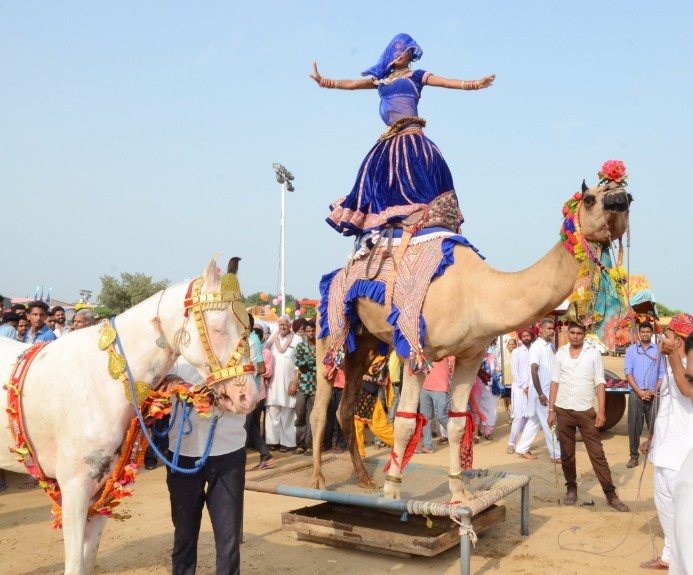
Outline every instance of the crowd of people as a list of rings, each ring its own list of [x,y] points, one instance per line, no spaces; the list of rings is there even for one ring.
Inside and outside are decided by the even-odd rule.
[[[654,501],[665,538],[661,556],[639,564],[642,569],[667,570],[678,573],[693,573],[693,554],[687,544],[693,526],[688,505],[693,505],[693,332],[693,316],[681,313],[672,318],[658,347],[652,339],[656,328],[647,320],[638,325],[638,340],[627,349],[624,364],[624,373],[630,387],[628,406],[629,459],[626,469],[638,467],[640,454],[646,454],[654,467]],[[585,326],[571,322],[568,328],[568,343],[554,352],[552,342],[555,330],[554,320],[547,318],[542,321],[536,341],[532,329],[518,331],[519,342],[513,338],[509,342],[512,394],[511,429],[507,451],[531,461],[538,458],[529,450],[539,430],[543,430],[545,443],[552,462],[561,465],[566,487],[563,505],[576,505],[578,498],[576,463],[576,434],[579,430],[594,472],[611,507],[624,513],[631,509],[617,497],[598,429],[605,424],[605,379],[601,355],[593,346],[585,345]],[[647,438],[643,443],[641,437],[645,423],[648,429]],[[596,393],[597,409],[593,406]]]
[[[277,465],[272,452],[311,455],[313,442],[310,420],[316,394],[316,330],[314,321],[282,316],[273,334],[265,321],[252,322],[249,346],[260,398],[255,411],[240,419],[227,418],[229,430],[218,430],[204,473],[191,476],[167,472],[175,533],[173,562],[194,570],[196,551],[189,541],[197,538],[202,507],[207,502],[226,563],[238,563],[234,518],[240,517],[241,502],[229,500],[228,489],[219,490],[216,504],[212,491],[217,476],[231,474],[239,485],[244,479],[236,476],[244,468],[246,448],[257,450],[261,458],[252,471],[269,469]],[[609,506],[624,513],[631,509],[618,498],[598,430],[605,422],[605,381],[601,353],[585,342],[585,327],[572,322],[567,329],[568,343],[554,351],[555,322],[548,317],[540,323],[537,336],[532,328],[523,329],[508,341],[504,364],[507,384],[512,387],[511,427],[507,451],[532,462],[538,457],[530,450],[541,429],[551,462],[561,465],[566,487],[563,505],[575,505],[579,499],[576,466],[576,433],[578,429]],[[627,468],[638,467],[641,454],[646,454],[655,467],[654,498],[666,540],[661,556],[640,565],[647,569],[664,569],[690,561],[678,534],[690,529],[689,518],[679,512],[691,497],[687,491],[693,465],[693,363],[687,361],[693,353],[693,316],[681,314],[674,317],[658,346],[654,341],[654,326],[647,321],[640,324],[638,341],[627,349],[623,369],[630,388],[628,404],[629,459]],[[365,428],[370,430],[378,447],[394,445],[394,423],[403,375],[403,361],[393,352],[375,356],[364,375],[354,414],[355,440],[361,456],[365,455]],[[95,323],[92,310],[79,309],[68,326],[65,308],[35,301],[1,310],[0,336],[28,343],[49,342]],[[417,453],[433,453],[434,421],[439,427],[438,445],[446,445],[449,402],[455,359],[450,357],[434,362],[423,383],[419,411],[427,420]],[[483,370],[490,376],[501,373],[495,341],[488,351],[469,400],[477,432],[475,439],[491,440],[499,406],[489,378],[481,377]],[[194,421],[195,435],[179,440],[175,428],[155,435],[161,452],[165,454],[170,441],[178,443],[178,466],[194,465],[204,450],[200,438],[206,437],[205,421]],[[322,448],[340,453],[348,447],[336,416],[344,386],[344,372],[335,371]],[[169,377],[173,383],[181,380],[194,383],[200,377],[181,361]],[[218,506],[237,510],[230,518],[214,518]],[[152,450],[147,454],[146,467],[152,470],[158,462]],[[0,471],[0,491],[7,488],[4,472]],[[646,424],[649,436],[643,443],[640,438]],[[36,487],[36,481],[31,479],[20,487]],[[243,466],[236,460],[242,450]],[[156,423],[166,429],[167,420]]]
[[[91,309],[85,308],[77,310],[72,318],[72,322],[68,324],[65,307],[59,306],[50,307],[46,302],[39,300],[33,301],[26,304],[20,303],[12,304],[8,310],[4,309],[4,297],[0,294],[0,335],[5,337],[26,343],[35,343],[52,341],[70,332],[93,325],[95,321],[95,314]]]

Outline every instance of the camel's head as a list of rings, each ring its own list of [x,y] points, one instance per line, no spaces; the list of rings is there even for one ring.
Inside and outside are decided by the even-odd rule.
[[[583,180],[581,195],[581,199],[578,204],[578,218],[580,227],[586,240],[590,242],[595,242],[605,245],[621,237],[625,233],[628,226],[629,207],[634,198],[625,190],[624,184],[611,181],[589,188]]]
[[[217,274],[216,255],[208,264],[201,278],[191,284],[191,290],[186,301],[188,320],[186,324],[187,345],[181,345],[181,353],[205,378],[208,383],[213,385],[224,408],[235,413],[249,413],[253,411],[259,397],[250,356],[248,338],[250,330],[249,318],[243,304],[239,283],[236,274],[239,258],[232,258],[229,263],[228,272],[222,276]]]

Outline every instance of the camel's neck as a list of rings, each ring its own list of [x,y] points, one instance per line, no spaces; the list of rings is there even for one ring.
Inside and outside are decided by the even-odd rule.
[[[543,258],[530,267],[520,272],[505,273],[490,269],[490,276],[485,283],[484,289],[490,300],[500,304],[484,310],[484,323],[493,328],[493,334],[506,333],[534,323],[559,306],[572,293],[580,265],[574,256],[567,250],[560,240]]]
[[[163,295],[159,293],[118,316],[114,322],[129,367],[135,380],[155,385],[168,373],[178,355],[172,353],[174,334],[184,323],[183,306],[187,285],[179,285],[166,289]],[[156,327],[155,318],[160,318],[161,331]],[[166,348],[165,341],[170,347]]]

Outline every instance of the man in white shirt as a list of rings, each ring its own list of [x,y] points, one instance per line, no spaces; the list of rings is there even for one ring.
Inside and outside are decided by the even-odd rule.
[[[181,436],[179,424],[181,419],[179,406],[179,414],[169,433],[169,462],[180,440],[178,467],[192,469],[204,453],[212,420],[219,415],[209,456],[199,471],[191,474],[173,471],[167,467],[167,484],[170,496],[172,521],[174,525],[174,541],[172,553],[172,575],[195,575],[197,561],[197,547],[203,508],[206,504],[212,525],[215,541],[217,575],[236,575],[240,573],[240,546],[242,526],[246,454],[245,415],[221,410],[216,406],[210,417],[200,417],[194,408],[190,413],[191,428],[185,427]],[[182,381],[194,384],[202,383],[203,379],[194,367],[180,357],[165,382],[168,387]]]
[[[554,320],[550,318],[544,318],[541,323],[539,337],[531,346],[529,355],[531,379],[526,412],[528,420],[520,440],[516,448],[516,453],[522,457],[531,461],[538,458],[530,452],[531,445],[539,430],[542,429],[551,461],[556,463],[560,461],[561,454],[558,439],[552,431],[547,422],[548,412],[548,396],[550,388],[553,365],[553,350],[551,342],[555,334]]]
[[[685,477],[685,468],[689,469],[693,466],[687,459],[693,447],[693,403],[690,398],[691,394],[685,375],[686,360],[684,339],[693,332],[693,316],[681,313],[671,319],[664,339],[661,344],[661,353],[668,356],[669,365],[664,377],[659,396],[659,406],[656,414],[653,436],[640,449],[644,452],[649,452],[649,460],[654,466],[654,501],[664,534],[664,546],[661,557],[640,564],[645,569],[669,569],[671,573],[689,573],[680,566],[692,560],[684,555],[690,552],[690,539],[683,541],[683,547],[679,549],[682,534],[677,532],[677,522],[686,523],[685,513],[690,515],[692,509],[677,498],[682,493],[680,485],[684,486],[690,478]],[[678,558],[683,559],[679,565]]]
[[[629,507],[618,498],[612,479],[610,470],[602,445],[599,429],[605,423],[605,381],[601,354],[593,347],[584,345],[585,327],[571,321],[568,331],[569,344],[560,348],[554,357],[549,403],[548,425],[553,427],[556,422],[561,452],[561,460],[567,491],[563,503],[567,505],[574,505],[577,500],[577,478],[575,449],[576,441],[576,429],[580,429],[582,438],[596,476],[600,483],[610,506],[618,511],[629,512]],[[595,387],[598,400],[598,412],[594,408]]]
[[[70,331],[70,327],[66,327],[66,313],[63,307],[58,305],[52,308],[52,313],[54,317],[56,324],[54,330],[53,330],[57,338],[59,338]]]
[[[518,337],[522,343],[512,352],[510,362],[512,381],[512,409],[511,413],[512,423],[508,443],[507,454],[515,453],[515,449],[518,438],[523,431],[528,420],[527,413],[528,396],[531,383],[531,377],[529,353],[534,337],[533,331],[529,328],[518,330]]]
[[[674,527],[677,555],[674,567],[679,569],[683,573],[693,573],[693,547],[689,544],[693,539],[693,516],[690,512],[693,507],[693,449],[691,449],[681,467],[675,490],[675,499],[677,506],[674,518]],[[688,385],[688,400],[693,402],[693,334],[689,334],[685,340],[686,362],[685,378]]]

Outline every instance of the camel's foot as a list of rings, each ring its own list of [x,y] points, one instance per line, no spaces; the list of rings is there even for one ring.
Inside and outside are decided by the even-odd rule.
[[[363,474],[359,476],[357,484],[359,488],[373,490],[378,488],[378,484],[369,476],[367,474]]]
[[[383,492],[385,498],[396,499],[401,499],[401,478],[399,482],[396,481],[386,480],[384,485]]]
[[[452,495],[451,502],[464,502],[468,501],[472,499],[472,495],[466,489],[463,479],[451,478],[449,480],[449,487]]]
[[[326,490],[326,484],[324,476],[321,472],[313,473],[311,479],[310,487],[313,489]]]

